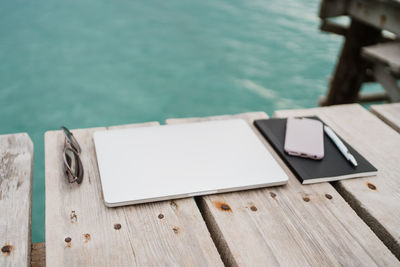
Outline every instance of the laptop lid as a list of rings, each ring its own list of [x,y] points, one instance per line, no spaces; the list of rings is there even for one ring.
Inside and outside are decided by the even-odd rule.
[[[102,131],[94,132],[94,140],[104,199],[106,206],[112,207],[217,193],[279,185],[287,183],[288,177],[247,123],[241,119],[232,119],[181,124]]]

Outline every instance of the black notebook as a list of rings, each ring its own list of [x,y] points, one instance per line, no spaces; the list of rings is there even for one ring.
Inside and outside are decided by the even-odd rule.
[[[377,175],[377,169],[355,150],[347,143],[339,137],[347,147],[349,151],[355,158],[359,166],[354,167],[348,162],[328,136],[324,132],[324,148],[325,154],[323,160],[316,160],[292,156],[284,152],[284,146],[286,126],[286,118],[279,118],[275,119],[270,119],[256,120],[254,124],[298,178],[302,184],[309,184],[313,183],[333,181],[351,178],[354,178]],[[316,117],[306,117],[311,119],[315,119],[323,121]]]

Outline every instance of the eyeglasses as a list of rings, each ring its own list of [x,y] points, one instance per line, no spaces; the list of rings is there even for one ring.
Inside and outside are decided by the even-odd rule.
[[[80,157],[81,149],[78,143],[72,133],[64,125],[60,128],[63,130],[65,137],[64,151],[63,154],[64,168],[70,184],[76,182],[79,184],[83,181],[83,166]]]

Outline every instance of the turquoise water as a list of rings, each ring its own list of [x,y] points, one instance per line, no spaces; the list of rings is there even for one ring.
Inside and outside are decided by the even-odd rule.
[[[169,117],[201,116],[262,110],[272,115],[273,110],[315,106],[319,95],[324,94],[341,42],[341,37],[319,33],[317,13],[318,0],[226,1],[195,1],[173,0],[167,1],[103,0],[33,1],[32,0],[0,1],[0,133],[28,132],[35,145],[33,215],[33,242],[44,241],[44,209],[45,205],[44,174],[44,132],[51,129],[57,129],[64,124],[71,128],[80,128],[150,121],[163,121]]]

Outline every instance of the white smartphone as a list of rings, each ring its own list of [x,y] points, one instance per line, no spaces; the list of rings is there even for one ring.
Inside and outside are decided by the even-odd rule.
[[[290,155],[297,156],[319,160],[324,157],[324,141],[323,123],[320,121],[312,119],[295,117],[287,118],[284,151]]]

